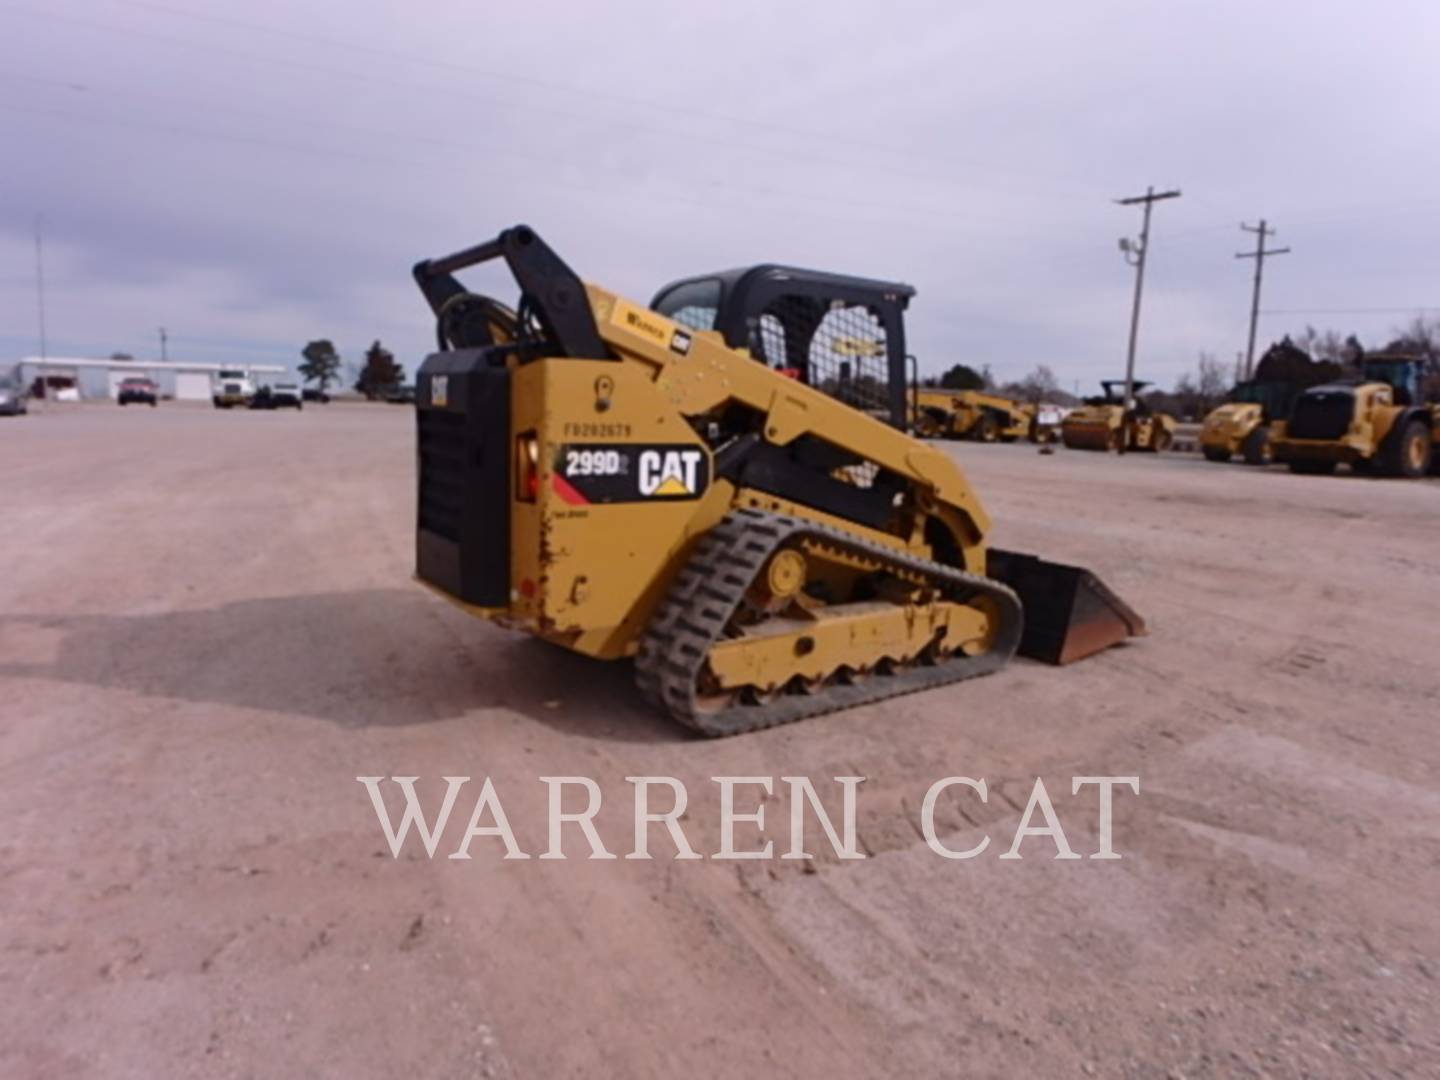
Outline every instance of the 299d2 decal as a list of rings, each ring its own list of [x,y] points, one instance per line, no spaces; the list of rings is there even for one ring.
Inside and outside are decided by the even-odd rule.
[[[710,483],[710,462],[708,452],[693,444],[612,444],[565,444],[558,451],[554,471],[556,491],[569,502],[604,503],[697,499]]]

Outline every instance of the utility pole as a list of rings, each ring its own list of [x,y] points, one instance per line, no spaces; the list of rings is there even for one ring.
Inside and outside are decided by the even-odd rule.
[[[1134,395],[1134,371],[1144,274],[1149,246],[1149,233],[1153,203],[1163,200],[1180,197],[1181,191],[1177,189],[1156,194],[1153,185],[1148,187],[1146,195],[1124,198],[1115,200],[1118,205],[1126,206],[1140,204],[1144,206],[1141,232],[1137,242],[1124,237],[1120,241],[1120,248],[1129,263],[1137,268],[1127,355],[1124,404],[1127,412],[1133,407]],[[1124,448],[1122,439],[1121,452]]]
[[[36,276],[40,355],[42,361],[47,358],[47,342],[43,256],[42,217],[38,214],[35,219],[35,246]]]
[[[162,359],[162,363],[168,361],[167,345],[168,335],[165,327],[161,326],[158,330],[161,347]]]
[[[1244,377],[1248,381],[1253,376],[1253,364],[1264,260],[1267,256],[1289,253],[1290,248],[1266,249],[1264,245],[1267,237],[1276,234],[1275,228],[1268,228],[1265,219],[1260,219],[1258,226],[1254,227],[1241,223],[1240,228],[1244,231],[1256,234],[1256,250],[1252,253],[1237,253],[1235,257],[1239,259],[1253,258],[1255,262],[1255,270],[1247,349],[1245,358]]]

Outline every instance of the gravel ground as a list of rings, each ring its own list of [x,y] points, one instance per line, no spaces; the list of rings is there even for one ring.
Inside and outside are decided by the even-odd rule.
[[[690,1076],[1440,1076],[1440,685],[1434,611],[1440,483],[1313,477],[1170,457],[1039,454],[1029,446],[954,446],[996,522],[996,543],[1092,567],[1151,621],[1152,636],[1066,670],[1022,662],[982,680],[732,740],[694,741],[639,706],[625,666],[593,663],[473,620],[410,582],[413,450],[409,409],[341,404],[294,413],[223,413],[171,405],[150,411],[79,405],[0,422],[0,811],[7,826],[0,842],[0,1075],[19,1077],[292,1076]],[[595,823],[610,851],[631,850],[631,775],[676,776],[691,793],[683,828],[702,854],[717,851],[720,813],[713,776],[865,776],[858,798],[860,860],[675,861],[657,828],[654,861],[584,861],[577,831],[564,861],[503,861],[497,838],[475,839],[469,861],[447,859],[488,775],[525,852],[546,848],[546,775],[594,776],[607,799]],[[1074,850],[1096,852],[1097,794],[1070,792],[1075,775],[1138,775],[1141,793],[1115,795],[1114,844],[1122,859],[1057,861],[1049,838],[1027,838],[1019,861],[1002,860],[1037,776],[1043,778]],[[393,859],[359,776],[417,776],[427,809],[438,807],[444,776],[472,776],[434,860],[412,839]],[[990,800],[950,788],[936,813],[941,840],[956,850],[992,839],[981,856],[957,862],[934,855],[918,832],[927,787],[947,774],[987,779]],[[787,847],[788,798],[778,780],[765,835]]]

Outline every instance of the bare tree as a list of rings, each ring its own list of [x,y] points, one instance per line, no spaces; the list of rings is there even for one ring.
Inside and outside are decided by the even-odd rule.
[[[1229,381],[1224,365],[1211,353],[1202,351],[1199,355],[1195,385],[1196,392],[1203,401],[1206,412],[1223,400],[1229,390]]]
[[[1012,387],[1022,400],[1035,404],[1054,400],[1060,392],[1058,380],[1051,369],[1046,365],[1041,364]]]
[[[1316,359],[1344,362],[1347,360],[1347,340],[1338,331],[1332,330],[1321,331],[1308,323],[1303,330],[1292,338],[1295,344]]]
[[[1392,330],[1393,339],[1386,347],[1386,351],[1401,352],[1424,357],[1433,363],[1440,358],[1440,319],[1416,315],[1409,322]]]
[[[1417,314],[1408,322],[1392,331],[1394,338],[1386,347],[1385,351],[1421,357],[1426,361],[1423,394],[1426,400],[1440,401],[1440,319]]]
[[[1151,391],[1145,397],[1153,408],[1171,412],[1186,418],[1199,418],[1224,401],[1230,389],[1230,378],[1225,365],[1211,353],[1203,351],[1199,354],[1196,371],[1179,376],[1171,392]]]

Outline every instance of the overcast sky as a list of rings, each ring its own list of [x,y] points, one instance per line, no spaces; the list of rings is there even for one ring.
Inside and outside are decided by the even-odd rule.
[[[330,336],[350,361],[378,336],[413,370],[432,338],[430,318],[408,275],[412,262],[485,239],[518,220],[534,225],[582,276],[644,301],[668,279],[767,260],[903,280],[916,286],[908,343],[929,373],[961,360],[1010,379],[1047,362],[1067,389],[1122,372],[1133,277],[1116,240],[1139,230],[1139,211],[1112,203],[1152,185],[1185,193],[1156,207],[1141,333],[1139,375],[1169,386],[1205,349],[1230,362],[1245,343],[1252,264],[1233,255],[1254,243],[1237,225],[1267,217],[1294,253],[1268,261],[1261,340],[1312,322],[1376,339],[1424,305],[1440,315],[1440,3],[1414,2],[886,2],[499,2],[359,3],[349,0],[0,0],[0,361],[38,352],[33,223],[44,218],[50,354],[157,356],[156,326],[169,328],[171,359],[293,361],[308,338]]]

